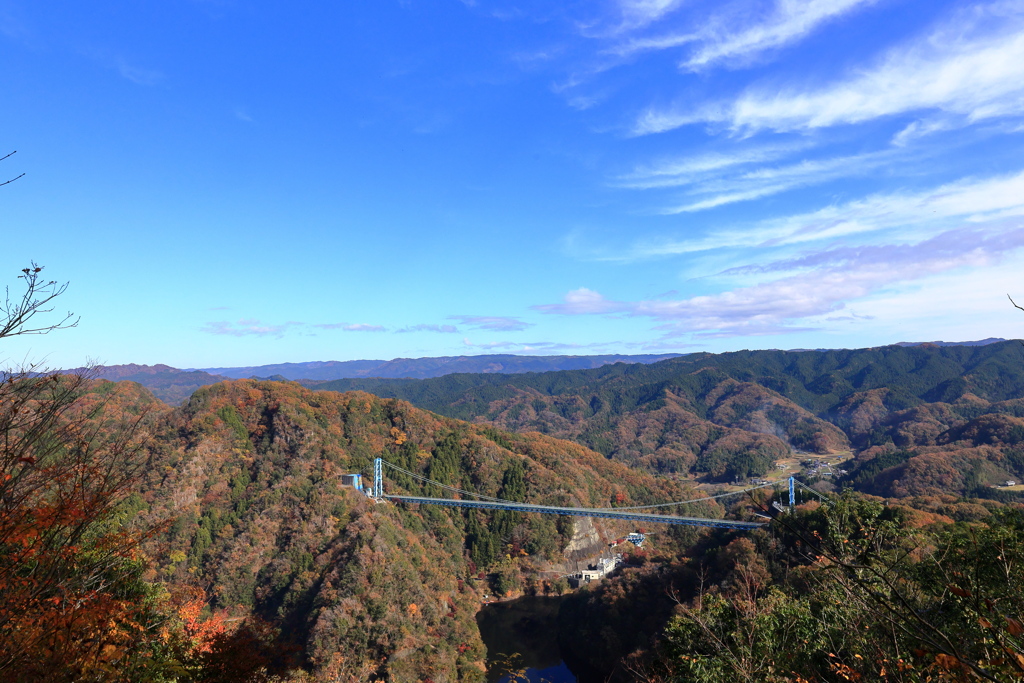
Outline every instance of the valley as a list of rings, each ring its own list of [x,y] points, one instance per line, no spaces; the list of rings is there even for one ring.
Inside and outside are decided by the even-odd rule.
[[[483,681],[489,659],[480,628],[481,606],[559,598],[545,624],[579,680],[634,680],[630,671],[660,665],[681,605],[702,597],[708,585],[728,597],[755,574],[759,592],[792,559],[771,543],[785,526],[786,482],[791,475],[815,491],[797,496],[802,516],[819,514],[817,501],[844,491],[863,502],[881,500],[912,529],[986,519],[1022,507],[1017,488],[997,485],[1024,478],[1024,398],[1024,376],[1018,344],[971,347],[893,347],[845,352],[746,352],[544,373],[456,375],[420,380],[344,380],[334,383],[242,379],[220,381],[198,388],[177,407],[158,400],[139,380],[166,386],[169,369],[122,371],[117,381],[91,380],[81,400],[101,400],[106,412],[144,415],[146,466],[125,504],[136,529],[151,529],[140,547],[147,560],[142,579],[172,592],[197,591],[210,618],[264,627],[263,645],[288,676],[311,675],[316,680]],[[672,503],[655,513],[721,520],[724,526],[765,525],[753,531],[523,512],[533,506],[616,509]],[[418,504],[415,497],[449,496],[466,491],[511,503],[452,507]],[[621,567],[594,582],[579,581],[582,569],[618,554]],[[377,458],[389,464],[383,482],[387,498],[368,497]],[[647,533],[642,547],[619,541],[637,529]],[[367,493],[341,481],[347,474],[361,474]]]

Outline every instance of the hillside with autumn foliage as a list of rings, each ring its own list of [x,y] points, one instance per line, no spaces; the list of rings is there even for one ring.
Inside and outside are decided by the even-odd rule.
[[[456,375],[424,380],[343,380],[317,385],[317,389],[363,389],[385,396],[400,397],[439,413],[515,431],[536,431],[576,441],[630,466],[721,482],[766,474],[778,459],[795,456],[807,458],[834,453],[853,453],[855,470],[844,482],[867,492],[897,496],[946,493],[978,495],[1007,480],[1024,479],[1024,454],[1018,422],[1024,415],[1024,353],[1019,342],[999,342],[976,346],[900,345],[871,349],[812,351],[745,351],[719,354],[695,353],[646,365],[613,365],[596,369],[514,375]]]
[[[580,527],[569,518],[376,502],[340,481],[342,473],[370,473],[376,456],[419,476],[492,497],[561,506],[616,507],[701,498],[684,473],[721,481],[767,468],[799,447],[808,452],[853,451],[846,473],[812,483],[822,494],[845,485],[872,496],[847,499],[853,510],[884,503],[886,521],[913,530],[898,545],[920,559],[967,524],[1002,534],[1019,504],[1016,491],[991,486],[1024,474],[1024,402],[1005,387],[967,372],[958,392],[909,394],[914,374],[908,370],[887,386],[861,387],[816,405],[796,390],[699,368],[672,385],[610,389],[589,395],[521,388],[490,402],[491,419],[468,422],[367,393],[312,390],[293,382],[237,380],[202,387],[181,406],[171,408],[135,382],[89,380],[70,375],[27,376],[5,384],[12,436],[55,404],[61,411],[24,457],[8,450],[3,487],[50,480],[57,488],[5,513],[0,588],[7,599],[0,620],[9,645],[0,667],[57,680],[140,678],[179,680],[484,680],[486,653],[475,617],[484,596],[562,593],[553,577],[587,545],[596,550],[628,526],[611,522],[581,545]],[[825,580],[794,535],[781,549],[771,531],[750,536],[675,527],[658,531],[652,550],[633,553],[630,565],[597,588],[566,597],[558,622],[564,650],[597,672],[614,667],[628,681],[624,662],[682,676],[705,674],[684,664],[702,647],[689,629],[696,623],[705,637],[740,638],[743,615],[761,599],[769,623],[776,607],[813,611],[836,594],[801,577]],[[724,507],[706,500],[669,509],[698,516],[773,514],[768,493]],[[843,654],[842,666],[860,672],[854,652],[871,653],[886,625],[861,604],[847,618],[865,620],[873,634]],[[437,496],[436,486],[398,472],[387,478],[388,491]],[[829,521],[807,514],[772,526],[802,535]],[[59,577],[49,584],[24,580],[26,567],[46,565]],[[817,653],[797,651],[802,672],[828,669]],[[917,660],[941,669],[945,650],[932,648]],[[582,444],[605,438],[612,447],[611,457]],[[74,535],[80,520],[100,520],[83,535]],[[922,608],[945,609],[942,595]],[[915,574],[923,590],[937,590]]]
[[[513,434],[428,413],[403,402],[360,393],[315,392],[293,383],[240,380],[202,388],[182,407],[164,412],[151,424],[151,464],[134,499],[138,520],[148,525],[168,521],[168,528],[143,546],[153,565],[145,579],[170,585],[195,585],[206,591],[210,609],[234,619],[254,615],[282,630],[282,644],[301,652],[304,666],[330,680],[472,680],[481,673],[485,654],[474,619],[482,594],[520,590],[528,583],[545,590],[534,577],[537,566],[560,561],[574,534],[573,521],[552,516],[376,503],[361,492],[341,485],[340,474],[371,471],[377,456],[432,479],[490,496],[553,505],[598,506],[647,504],[698,496],[679,484],[628,468],[576,444],[537,434]],[[388,481],[389,489],[422,495],[435,492],[409,477]],[[723,509],[706,501],[691,506],[691,513],[721,517]]]

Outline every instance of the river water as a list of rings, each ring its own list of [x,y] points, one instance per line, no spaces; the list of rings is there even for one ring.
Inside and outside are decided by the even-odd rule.
[[[477,620],[488,654],[488,683],[507,683],[511,681],[535,683],[577,683],[577,677],[563,660],[558,643],[557,615],[562,598],[536,596],[484,605],[477,615]],[[518,677],[507,672],[521,672]]]

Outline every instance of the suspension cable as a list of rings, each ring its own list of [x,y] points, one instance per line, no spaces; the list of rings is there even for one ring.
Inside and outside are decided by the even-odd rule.
[[[411,472],[386,461],[381,462],[397,471],[427,483],[433,484],[443,489],[489,501],[499,503],[520,504],[515,501],[511,501],[503,499],[486,496],[447,485],[441,483],[418,474]]]
[[[817,496],[820,500],[826,503],[830,502],[827,498],[822,495],[817,491],[807,486],[798,480],[794,480],[800,487]]]
[[[650,505],[608,508],[585,508],[597,511],[626,511],[676,506],[714,500],[735,495],[739,495],[763,488],[780,485],[779,481],[761,485],[740,491],[728,492],[702,498]],[[524,504],[519,501],[515,501],[487,496],[441,483],[405,469],[382,459],[383,464],[397,471],[424,482],[435,485],[443,489],[481,499],[486,501],[516,505]]]
[[[740,491],[728,492],[707,497],[667,503],[649,505],[625,507],[603,508],[591,508],[591,509],[603,511],[622,511],[648,509],[688,504],[713,500],[730,496],[743,494],[752,491],[773,486],[778,486],[781,482],[775,482],[764,484]]]

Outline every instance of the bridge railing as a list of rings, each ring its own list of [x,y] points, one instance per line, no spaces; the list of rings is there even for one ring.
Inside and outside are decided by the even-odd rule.
[[[612,508],[591,508],[548,506],[516,502],[483,496],[434,481],[377,458],[374,463],[373,497],[378,500],[384,499],[412,503],[468,508],[488,509],[618,519],[656,523],[738,529],[751,529],[765,526],[766,522],[753,522],[649,513],[638,510],[672,506],[697,502],[704,499],[633,507],[620,509]],[[461,496],[470,496],[470,498],[440,498],[394,494],[385,494],[383,488],[383,473],[384,465],[427,483],[433,484]],[[795,503],[794,483],[803,485],[789,477],[790,507]],[[740,491],[708,497],[712,499],[728,495],[738,495],[747,491]],[[753,488],[764,488],[773,484],[764,484]]]
[[[455,507],[502,510],[615,519],[621,519],[651,523],[662,523],[676,525],[699,526],[748,530],[765,526],[766,522],[749,522],[734,520],[673,516],[638,513],[626,511],[620,512],[604,509],[547,506],[522,503],[501,503],[460,499],[445,499],[389,494],[384,494],[384,499],[413,503],[439,505]]]

